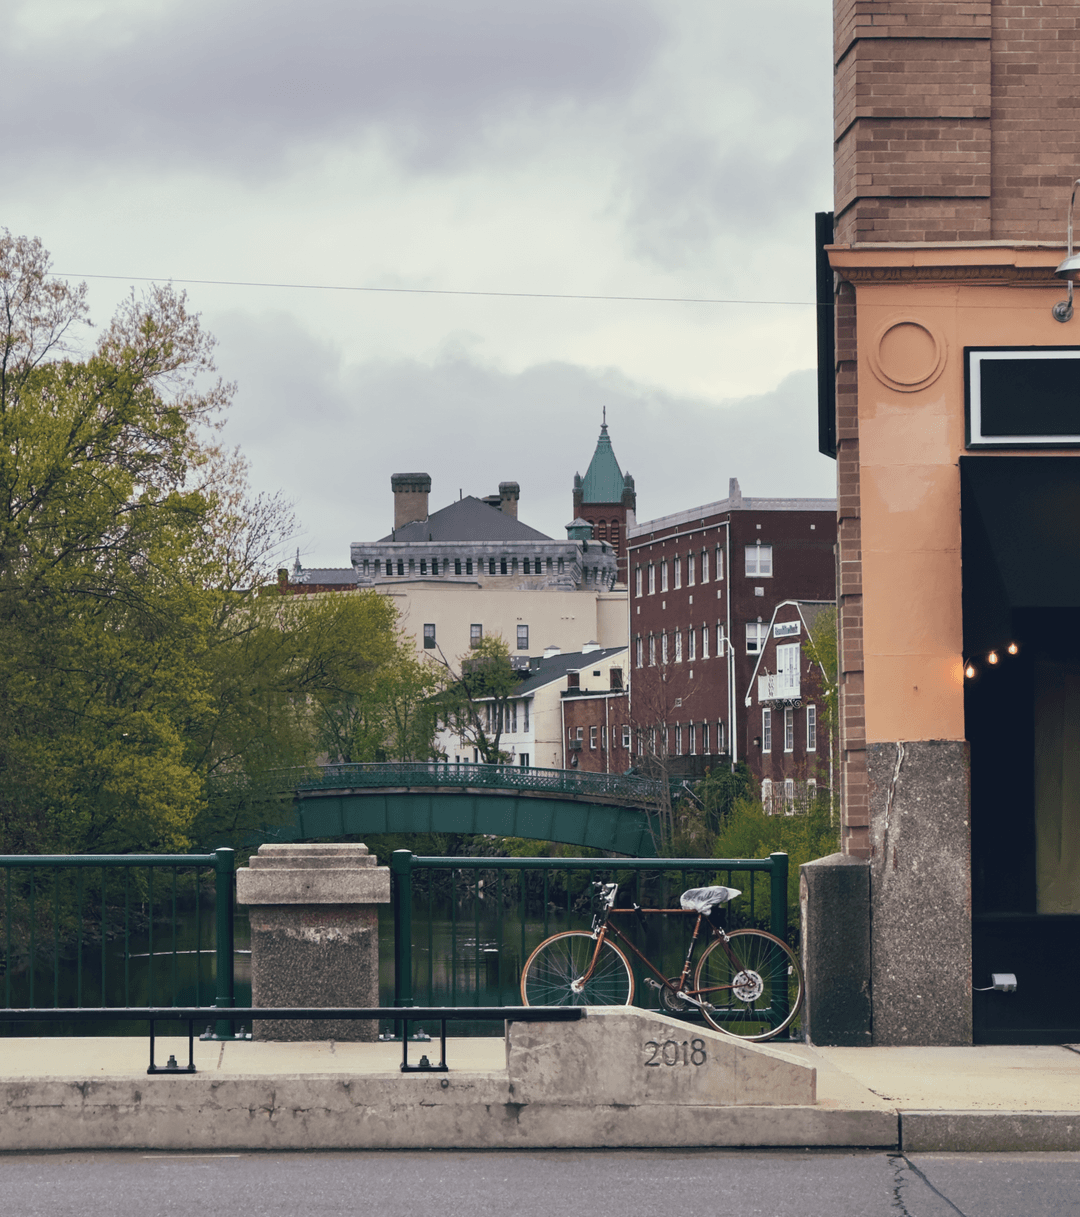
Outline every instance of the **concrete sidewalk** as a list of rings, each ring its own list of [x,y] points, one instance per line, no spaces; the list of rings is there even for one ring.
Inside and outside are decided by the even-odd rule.
[[[811,1107],[635,1108],[566,1108],[542,1126],[530,1107],[507,1095],[506,1047],[503,1038],[455,1038],[447,1041],[448,1073],[400,1074],[401,1043],[195,1042],[196,1075],[147,1076],[148,1038],[59,1038],[0,1039],[0,1146],[8,1149],[105,1148],[108,1127],[119,1121],[112,1147],[161,1145],[177,1149],[387,1147],[488,1148],[563,1145],[798,1145],[901,1148],[912,1151],[1080,1150],[1080,1047],[823,1048],[785,1043],[774,1048],[816,1071],[816,1102]],[[156,1060],[187,1062],[187,1039],[158,1038]],[[425,1054],[437,1064],[440,1044],[436,1041],[408,1045],[411,1064]],[[404,1142],[389,1135],[395,1120],[410,1130]]]

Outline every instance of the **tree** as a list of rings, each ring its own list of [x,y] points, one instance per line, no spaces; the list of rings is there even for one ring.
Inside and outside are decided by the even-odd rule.
[[[126,301],[98,339],[81,352],[75,343],[87,324],[85,291],[52,278],[41,242],[0,233],[0,852],[171,850],[254,822],[277,810],[272,772],[283,766],[311,765],[319,752],[315,709],[365,689],[397,654],[394,610],[374,593],[297,602],[277,594],[273,572],[292,530],[291,514],[279,497],[250,495],[243,458],[218,446],[214,431],[232,389],[213,379],[213,344],[181,294],[159,286]]]
[[[830,807],[835,809],[836,787],[836,776],[834,772],[839,722],[839,679],[837,613],[836,607],[829,607],[821,612],[810,625],[804,646],[808,655],[820,668],[822,679],[822,706],[819,715],[819,723],[826,731],[828,742],[828,785],[830,793]]]
[[[509,759],[509,755],[500,750],[501,736],[508,722],[509,704],[520,683],[520,677],[511,664],[509,647],[499,635],[492,635],[481,639],[471,651],[460,658],[456,675],[444,657],[446,684],[437,701],[439,718],[452,733],[476,749],[484,763],[500,763]]]

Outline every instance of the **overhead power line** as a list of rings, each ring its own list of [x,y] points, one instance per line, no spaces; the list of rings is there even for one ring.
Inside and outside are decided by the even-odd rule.
[[[247,287],[256,288],[369,293],[533,299],[697,304],[718,305],[748,305],[816,307],[815,302],[786,300],[758,300],[727,298],[700,298],[508,291],[487,291],[477,290],[371,286],[194,279],[104,274],[79,274],[71,272],[54,272],[64,278],[116,280],[132,282],[167,282],[186,285]]]

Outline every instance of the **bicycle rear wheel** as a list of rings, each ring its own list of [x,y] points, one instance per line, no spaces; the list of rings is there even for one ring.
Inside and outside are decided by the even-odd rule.
[[[589,968],[596,948],[596,939],[586,931],[567,931],[550,936],[533,951],[523,968],[520,989],[523,1004],[527,1006],[543,1005],[598,1006],[631,1004],[634,991],[633,973],[626,957],[620,949],[607,940],[600,947],[592,973],[584,983],[581,978]]]
[[[786,943],[769,933],[751,928],[732,931],[727,942],[716,938],[702,955],[695,973],[694,984],[705,1004],[702,1009],[705,1019],[717,1030],[756,1042],[773,1038],[789,1027],[799,1010],[803,996],[803,980],[798,960]]]

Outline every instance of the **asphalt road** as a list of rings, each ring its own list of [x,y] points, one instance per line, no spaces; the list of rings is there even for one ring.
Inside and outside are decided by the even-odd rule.
[[[719,1151],[601,1151],[508,1153],[402,1152],[210,1155],[139,1152],[0,1156],[0,1211],[7,1217],[341,1217],[505,1217],[743,1217],[1072,1217],[1080,1214],[1080,1154],[948,1154],[899,1156],[877,1152]]]

